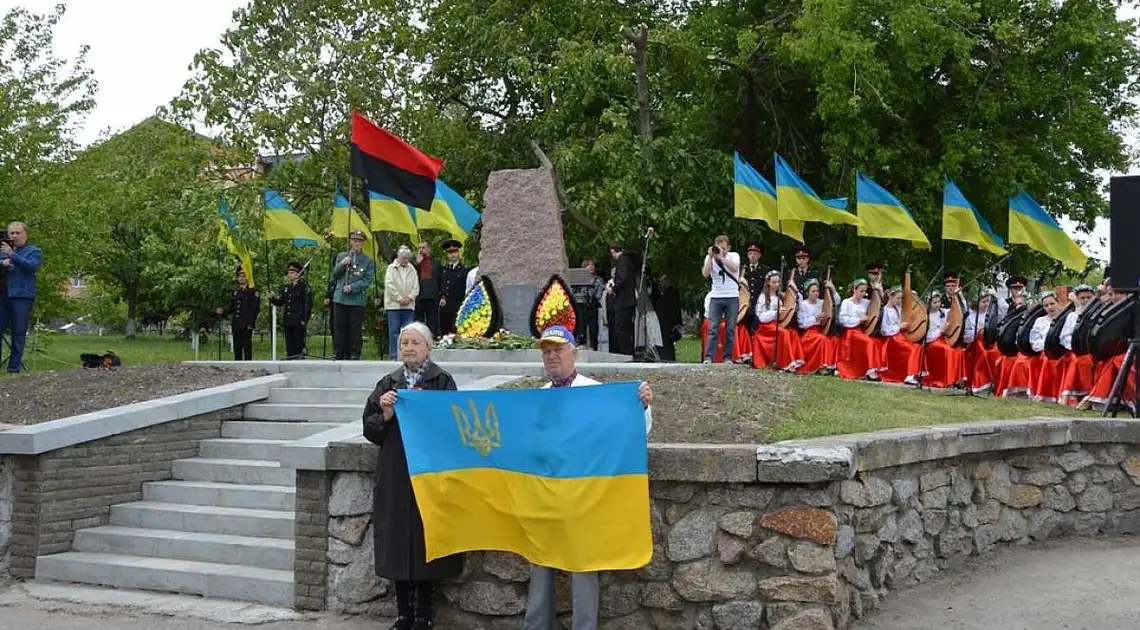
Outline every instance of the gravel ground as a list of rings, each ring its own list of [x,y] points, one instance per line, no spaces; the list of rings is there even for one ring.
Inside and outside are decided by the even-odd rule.
[[[691,370],[643,373],[644,379],[650,383],[654,392],[652,441],[679,443],[766,443],[771,441],[770,428],[782,424],[806,393],[807,378],[736,367],[711,369],[695,367]],[[627,381],[634,377],[629,374],[592,374],[586,364],[580,367],[580,373],[603,382]],[[544,381],[537,379],[525,379],[506,385],[508,389],[540,386]]]
[[[216,386],[265,375],[264,371],[226,369],[207,366],[190,366],[178,364],[152,364],[108,369],[88,369],[43,372],[0,380],[0,405],[4,410],[1,422],[19,425],[29,425],[138,402]]]

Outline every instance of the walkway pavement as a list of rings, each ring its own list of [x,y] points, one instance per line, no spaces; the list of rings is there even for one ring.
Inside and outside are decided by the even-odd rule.
[[[1112,539],[1059,541],[1011,549],[965,563],[923,585],[888,596],[883,608],[854,626],[853,630],[1113,630],[1140,627],[1140,536]]]

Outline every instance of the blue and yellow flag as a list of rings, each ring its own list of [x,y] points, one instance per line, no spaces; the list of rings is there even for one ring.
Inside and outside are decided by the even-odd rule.
[[[375,232],[384,231],[407,234],[411,236],[414,241],[419,239],[417,227],[409,206],[391,197],[369,190],[369,207],[371,218],[371,230]]]
[[[252,269],[252,257],[249,251],[240,241],[236,223],[230,213],[228,201],[223,199],[220,204],[217,211],[219,215],[219,228],[218,242],[226,247],[227,251],[238,258],[250,288],[255,288],[255,284]]]
[[[289,203],[276,191],[267,188],[264,192],[264,208],[263,227],[266,240],[291,240],[294,245],[311,247],[322,245],[323,239],[314,231],[297,215],[293,211]]]
[[[734,157],[734,216],[738,218],[764,221],[771,229],[788,236],[799,242],[803,243],[803,222],[794,220],[779,221],[776,190],[755,168],[735,152]]]
[[[359,212],[351,206],[338,187],[335,193],[332,219],[328,230],[335,238],[347,238],[352,231],[358,230],[363,232],[370,251],[371,251],[372,231],[369,224]]]
[[[1009,243],[1014,244],[1023,244],[1053,259],[1061,262],[1070,269],[1079,272],[1084,271],[1088,262],[1088,258],[1052,217],[1041,207],[1039,203],[1023,190],[1009,198]]]
[[[441,180],[437,179],[436,184],[436,193],[430,211],[426,212],[417,209],[412,206],[408,206],[410,212],[416,225],[419,230],[432,229],[442,230],[449,233],[452,237],[461,242],[465,242],[468,236],[482,216],[460,195]]]
[[[858,235],[876,238],[907,240],[911,242],[914,247],[922,249],[932,249],[931,244],[906,207],[894,196],[861,172],[856,172],[856,194],[858,214],[863,221],[863,225],[858,230]]]
[[[780,221],[795,220],[806,222],[821,222],[827,224],[846,224],[862,226],[863,222],[859,217],[846,211],[846,199],[837,199],[825,201],[804,181],[797,174],[780,155],[775,154],[778,216]]]
[[[972,203],[965,198],[952,179],[947,178],[944,190],[943,207],[942,240],[956,240],[972,244],[995,255],[1005,255],[1004,242],[991,228]]]
[[[649,563],[653,554],[648,487],[647,444],[643,410],[637,395],[637,382],[570,388],[519,390],[472,390],[456,392],[401,390],[396,406],[410,475],[423,524],[428,561],[460,552],[497,549],[518,554],[535,564],[574,572],[637,569]]]

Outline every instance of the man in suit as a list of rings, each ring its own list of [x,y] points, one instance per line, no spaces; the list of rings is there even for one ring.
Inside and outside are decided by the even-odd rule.
[[[636,294],[637,272],[629,255],[625,253],[622,245],[614,243],[609,246],[610,256],[614,262],[612,281],[606,289],[614,306],[614,319],[610,323],[612,331],[611,340],[617,342],[617,347],[611,347],[610,352],[621,354],[632,355],[634,348],[634,323],[636,307]]]
[[[446,253],[446,262],[442,265],[441,278],[441,286],[439,304],[439,327],[441,336],[454,333],[456,316],[466,294],[466,278],[469,272],[460,260],[460,250],[462,245],[458,240],[448,239],[441,244]]]

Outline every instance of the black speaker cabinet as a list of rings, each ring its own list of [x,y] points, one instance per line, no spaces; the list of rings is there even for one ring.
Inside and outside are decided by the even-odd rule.
[[[1137,247],[1137,241],[1140,236],[1140,175],[1111,177],[1110,186],[1110,262],[1112,286],[1115,291],[1133,293],[1140,292],[1140,247]]]

